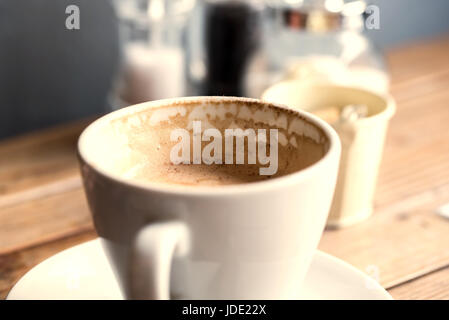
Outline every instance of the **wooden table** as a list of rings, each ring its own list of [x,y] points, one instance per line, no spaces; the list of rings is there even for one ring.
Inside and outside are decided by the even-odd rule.
[[[398,103],[397,115],[392,120],[387,140],[375,201],[375,213],[372,218],[356,226],[336,231],[326,231],[320,244],[320,249],[343,259],[378,279],[396,299],[449,299],[449,221],[435,214],[436,208],[449,201],[449,37],[394,49],[388,55],[392,76],[392,92]],[[96,237],[81,186],[75,153],[77,137],[88,122],[82,122],[0,142],[0,298],[4,298],[15,282],[29,269],[57,252]]]

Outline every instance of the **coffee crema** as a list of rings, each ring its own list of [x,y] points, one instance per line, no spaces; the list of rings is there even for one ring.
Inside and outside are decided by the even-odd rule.
[[[322,158],[328,150],[328,139],[320,129],[294,112],[257,101],[239,101],[222,99],[224,101],[209,101],[183,100],[166,106],[152,107],[109,120],[99,128],[92,143],[98,148],[94,161],[107,171],[131,180],[161,184],[193,186],[216,186],[248,183],[267,180],[290,174],[308,167]],[[210,146],[219,135],[205,140],[203,136],[207,129],[217,129],[223,141],[215,145],[221,148],[222,162],[215,157],[217,163],[207,164],[195,158],[195,146],[203,152],[212,150]],[[184,152],[184,163],[175,164],[170,160],[175,148],[179,149],[180,139],[173,139],[172,133],[180,128],[191,134],[184,145],[190,147],[187,160]],[[243,137],[243,143],[238,143],[234,136],[231,151],[229,141],[225,140],[226,132],[241,132],[250,133]],[[275,173],[271,175],[262,175],[260,169],[270,167],[269,161],[277,160]],[[261,150],[257,140],[260,132],[266,132],[266,150]],[[201,133],[195,132],[194,124],[201,122]],[[274,157],[272,143],[277,143],[276,160]],[[270,136],[275,130],[277,134],[275,141]],[[217,156],[215,148],[210,156]],[[185,150],[179,150],[179,157]]]

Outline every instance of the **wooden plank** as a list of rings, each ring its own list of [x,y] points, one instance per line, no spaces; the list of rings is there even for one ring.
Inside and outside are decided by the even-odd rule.
[[[88,209],[83,190],[80,188],[66,192],[59,193],[32,201],[25,202],[12,206],[4,208],[0,211],[0,256],[15,251],[31,246],[65,237],[84,231],[93,229],[91,217]]]
[[[378,210],[369,220],[352,227],[335,231],[326,231],[320,243],[319,248],[346,261],[365,272],[377,268],[380,282],[386,288],[394,286],[445,266],[449,265],[449,252],[446,247],[449,240],[449,221],[442,218],[434,213],[435,208],[444,203],[449,201],[449,184],[436,189],[427,191],[427,193],[408,198],[382,210]]]
[[[50,129],[37,133],[33,133],[15,138],[4,140],[0,143],[0,207],[20,202],[20,196],[24,195],[24,201],[30,199],[30,195],[41,195],[38,191],[29,192],[30,190],[55,183],[59,183],[63,190],[65,189],[61,181],[67,180],[73,182],[74,177],[78,176],[78,165],[76,155],[76,144],[79,135],[89,121],[83,121]]]
[[[39,263],[53,255],[63,250],[92,239],[96,238],[98,236],[92,231],[87,231],[70,237],[64,238],[37,246],[32,247],[6,255],[0,256],[0,299],[4,299],[13,286],[26,272]]]
[[[0,255],[69,235],[92,229],[92,224],[81,187],[81,182],[76,155],[76,145],[79,134],[91,120],[82,121],[53,128],[5,140],[0,145]]]
[[[439,270],[428,274],[417,279],[392,288],[389,291],[393,298],[399,300],[403,299],[412,300],[449,300],[449,267]]]
[[[449,71],[443,74],[438,74],[431,78],[422,79],[403,89],[392,92],[397,99],[398,108],[396,116],[391,121],[387,138],[378,184],[376,199],[376,207],[380,208],[427,190],[449,183],[449,109],[446,104],[449,99]]]
[[[45,183],[41,185],[34,186],[24,190],[0,196],[0,209],[3,208],[13,206],[24,202],[31,201],[44,198],[58,193],[61,193],[76,189],[79,189],[82,185],[81,178],[78,173],[73,173],[75,174],[60,179],[53,182]]]
[[[402,105],[407,108],[407,102],[413,102],[413,100],[418,99],[432,95],[434,92],[443,91],[447,88],[447,81],[449,70],[447,69],[443,69],[421,77],[414,78],[407,82],[395,84],[391,90],[396,100]],[[409,90],[409,88],[413,88],[413,90]],[[422,105],[422,100],[420,102]]]
[[[449,50],[449,35],[446,35],[421,42],[404,45],[389,50],[387,56],[387,61],[392,81],[393,87],[417,78],[426,76],[440,71],[449,69],[449,61],[447,53]]]

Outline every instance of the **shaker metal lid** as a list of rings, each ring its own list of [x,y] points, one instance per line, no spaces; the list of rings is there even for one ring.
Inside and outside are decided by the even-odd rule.
[[[276,15],[282,27],[296,30],[314,32],[325,32],[334,31],[345,28],[359,28],[363,26],[363,15],[367,6],[365,0],[267,0],[267,5]]]

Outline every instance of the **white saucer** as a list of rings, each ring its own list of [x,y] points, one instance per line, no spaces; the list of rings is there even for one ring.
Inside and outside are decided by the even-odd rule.
[[[96,239],[63,251],[39,264],[22,277],[10,292],[6,299],[123,299],[122,295],[102,248],[100,241]],[[374,280],[350,265],[330,255],[317,251],[305,281],[302,293],[297,299],[322,299],[393,299],[390,295]]]

